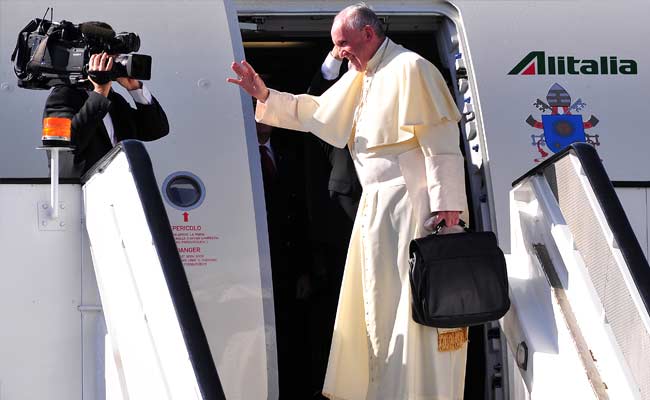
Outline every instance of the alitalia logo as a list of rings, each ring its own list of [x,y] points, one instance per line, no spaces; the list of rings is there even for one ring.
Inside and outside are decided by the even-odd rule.
[[[637,61],[630,59],[620,59],[616,56],[602,56],[595,59],[582,59],[572,56],[547,56],[544,51],[530,51],[507,75],[615,75],[619,74],[626,75],[637,75]]]

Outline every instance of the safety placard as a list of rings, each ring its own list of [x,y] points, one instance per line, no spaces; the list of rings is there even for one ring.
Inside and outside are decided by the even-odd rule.
[[[216,263],[218,260],[215,254],[215,242],[219,239],[218,235],[209,232],[205,232],[202,225],[183,224],[181,225],[172,225],[172,229],[179,252],[183,263],[185,267],[204,267]]]
[[[197,175],[187,171],[177,171],[169,175],[163,183],[161,191],[166,203],[178,211],[174,211],[169,214],[172,230],[184,267],[207,267],[217,263],[217,242],[220,237],[205,224],[205,211],[201,209],[206,193],[205,185]]]

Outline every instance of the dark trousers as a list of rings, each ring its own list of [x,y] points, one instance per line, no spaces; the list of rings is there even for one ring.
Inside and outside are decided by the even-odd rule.
[[[338,246],[328,246],[323,256],[323,264],[331,267],[326,272],[326,277],[320,286],[316,281],[314,285],[314,291],[310,299],[310,311],[309,326],[311,345],[311,386],[314,399],[325,399],[320,394],[322,390],[329,356],[343,273],[347,252],[347,245]]]

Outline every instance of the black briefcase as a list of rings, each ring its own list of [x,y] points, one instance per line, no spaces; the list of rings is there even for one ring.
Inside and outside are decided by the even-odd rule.
[[[461,221],[461,225],[465,228],[464,232],[443,235],[437,234],[443,225],[439,225],[433,233],[425,237],[412,240],[409,247],[410,260],[410,280],[412,295],[412,316],[415,322],[428,326],[442,328],[455,328],[481,324],[501,318],[509,309],[510,303],[505,259],[493,232],[470,232]]]

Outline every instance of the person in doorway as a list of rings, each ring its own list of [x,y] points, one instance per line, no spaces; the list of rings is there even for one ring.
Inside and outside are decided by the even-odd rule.
[[[466,356],[466,329],[441,330],[420,325],[412,321],[408,269],[408,246],[411,239],[424,235],[427,221],[436,224],[443,219],[449,227],[458,223],[460,214],[466,207],[463,159],[459,149],[458,123],[460,114],[441,74],[430,62],[386,38],[379,19],[366,4],[360,3],[343,9],[335,18],[331,30],[332,40],[353,68],[320,96],[296,95],[270,90],[248,62],[234,63],[230,66],[238,78],[227,78],[257,99],[256,119],[266,124],[313,133],[329,143],[341,148],[348,144],[363,190],[348,252],[323,392],[329,399],[388,399],[395,400],[462,399]]]
[[[163,137],[169,133],[169,124],[165,113],[156,99],[142,82],[135,79],[125,77],[117,78],[117,82],[128,91],[134,100],[136,108],[132,108],[126,100],[112,89],[112,81],[104,78],[112,68],[114,56],[105,53],[91,54],[88,66],[89,78],[85,85],[61,85],[53,88],[46,101],[44,112],[44,120],[49,117],[63,117],[72,119],[71,134],[71,144],[74,148],[72,161],[67,159],[67,153],[62,153],[61,162],[61,177],[78,177],[85,173],[120,141],[126,139],[136,139],[144,141],[152,141]],[[108,24],[101,22],[87,22],[103,29],[113,30]]]
[[[309,317],[310,321],[311,365],[311,385],[314,399],[322,399],[321,391],[323,386],[346,256],[353,225],[362,190],[347,146],[342,149],[333,146],[314,135],[305,135],[305,175],[310,247],[312,255],[310,308]],[[315,74],[307,92],[312,95],[320,95],[337,81],[340,75],[341,69],[347,70],[339,53],[338,47],[334,46],[323,62],[321,67]]]
[[[349,221],[354,221],[361,194],[361,188],[350,153],[346,145],[342,149],[334,146],[313,135],[309,135],[306,141],[310,144],[306,147],[307,162],[325,158],[327,162],[325,167],[328,178],[327,186],[330,197],[346,215]],[[306,93],[316,96],[321,95],[338,80],[341,70],[347,71],[347,66],[343,65],[343,58],[340,54],[339,46],[334,46],[325,59],[319,71],[315,74]],[[315,157],[309,157],[312,153]]]
[[[305,235],[306,227],[306,215],[304,203],[303,163],[301,150],[303,145],[301,138],[284,131],[258,122],[256,128],[264,188],[273,286],[280,400],[306,399],[310,396],[309,379],[308,300],[309,292],[307,242]]]

